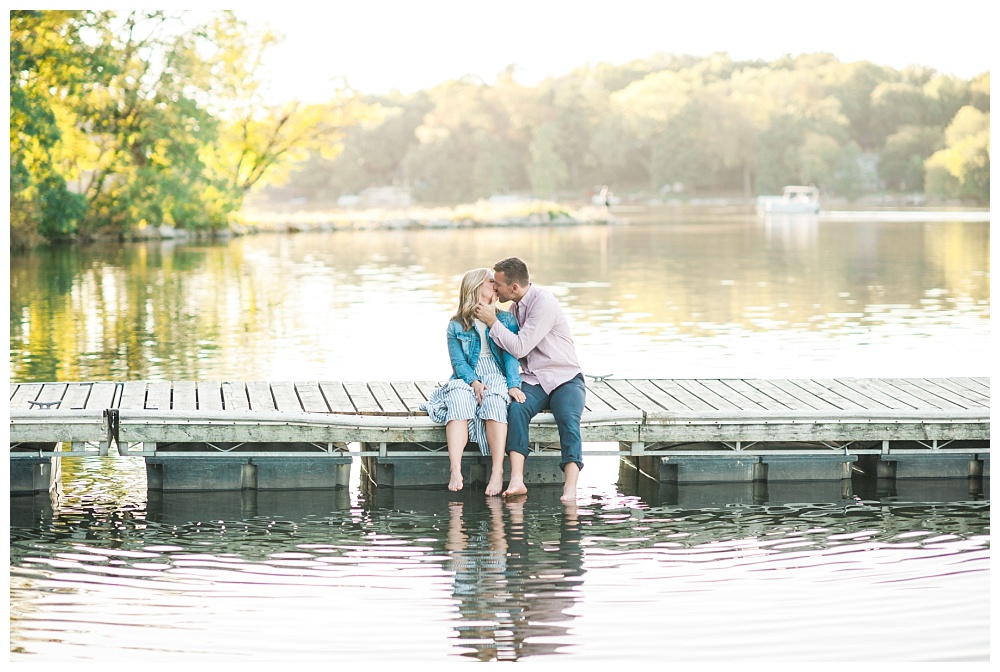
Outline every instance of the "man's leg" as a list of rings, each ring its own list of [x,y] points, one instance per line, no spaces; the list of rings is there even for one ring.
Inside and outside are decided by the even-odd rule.
[[[561,499],[565,501],[575,501],[578,475],[583,466],[582,457],[582,442],[580,430],[580,423],[586,400],[586,384],[581,374],[554,389],[549,404],[558,428],[560,438],[561,456],[560,466],[564,473],[564,490]]]
[[[524,482],[524,464],[529,451],[528,425],[531,419],[548,405],[548,396],[540,386],[528,384],[522,384],[521,388],[527,398],[524,403],[512,402],[508,409],[508,431],[506,447],[506,451],[510,457],[511,469],[511,477],[503,496],[522,494],[527,492]]]

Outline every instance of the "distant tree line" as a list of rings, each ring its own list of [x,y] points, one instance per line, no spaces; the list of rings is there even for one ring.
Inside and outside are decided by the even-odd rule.
[[[772,61],[735,61],[720,53],[703,58],[665,54],[620,65],[587,66],[533,86],[519,85],[510,68],[490,84],[468,77],[410,95],[367,96],[364,100],[381,110],[378,118],[347,131],[343,152],[333,159],[315,157],[293,173],[287,189],[302,197],[322,199],[384,185],[406,186],[419,201],[470,200],[499,193],[529,192],[542,196],[579,193],[607,183],[618,191],[667,192],[680,185],[687,194],[725,192],[749,195],[774,192],[787,184],[815,184],[828,193],[854,197],[870,191],[927,192],[937,196],[985,201],[989,196],[989,72],[967,81],[920,67],[897,70],[867,62],[840,63],[833,55],[818,53]]]
[[[332,86],[326,104],[267,104],[257,66],[277,35],[252,29],[230,12],[213,12],[206,23],[191,24],[186,12],[10,11],[10,236],[13,249],[38,241],[163,225],[193,230],[226,228],[248,193],[274,182],[289,194],[323,201],[372,187],[400,186],[424,203],[466,201],[497,194],[529,192],[539,196],[578,195],[604,183],[619,191],[752,194],[772,192],[789,183],[813,183],[825,191],[851,197],[873,190],[906,191],[982,201],[989,199],[989,72],[967,81],[918,66],[898,71],[866,62],[841,63],[830,54],[811,54],[772,61],[735,61],[722,54],[700,57],[663,54],[625,64],[588,66],[530,87],[516,83],[513,66],[488,83],[472,78],[450,81],[413,94],[367,95]]]

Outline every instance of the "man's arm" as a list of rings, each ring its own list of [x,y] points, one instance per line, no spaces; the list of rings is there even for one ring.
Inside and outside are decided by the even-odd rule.
[[[517,334],[512,333],[502,322],[498,321],[490,330],[490,337],[502,348],[518,359],[524,358],[552,329],[556,320],[556,311],[558,307],[543,299],[538,299],[534,305],[530,314],[526,316],[525,322],[521,325]]]

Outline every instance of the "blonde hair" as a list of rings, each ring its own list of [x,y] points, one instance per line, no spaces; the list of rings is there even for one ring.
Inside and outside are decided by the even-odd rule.
[[[492,277],[492,272],[487,268],[478,268],[467,271],[462,278],[460,288],[458,309],[452,319],[458,321],[466,331],[471,327],[475,318],[475,310],[480,300],[480,289],[484,283]]]

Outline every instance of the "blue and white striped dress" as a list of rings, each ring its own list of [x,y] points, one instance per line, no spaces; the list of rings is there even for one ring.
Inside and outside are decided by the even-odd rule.
[[[492,354],[486,339],[486,325],[477,319],[475,325],[480,335],[481,343],[480,355],[475,370],[478,378],[487,388],[481,405],[477,404],[475,394],[471,385],[458,378],[453,378],[435,392],[429,402],[442,401],[447,406],[443,421],[467,420],[469,424],[469,440],[478,444],[482,455],[489,456],[490,452],[485,431],[485,420],[492,420],[506,424],[509,399],[506,377],[497,364]],[[436,421],[441,421],[430,408],[425,408]]]

